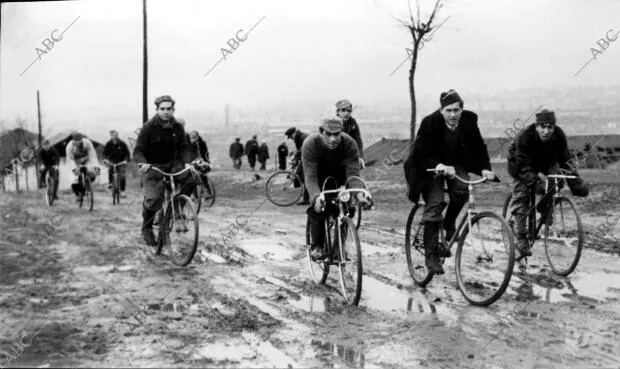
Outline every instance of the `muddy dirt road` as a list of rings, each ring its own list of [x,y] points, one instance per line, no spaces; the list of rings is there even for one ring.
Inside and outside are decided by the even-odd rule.
[[[537,249],[524,270],[516,268],[508,292],[489,308],[470,307],[457,289],[452,258],[447,261],[446,275],[435,277],[426,290],[415,288],[406,268],[403,246],[406,216],[411,206],[405,198],[401,166],[377,180],[370,181],[377,209],[364,214],[361,235],[364,262],[363,294],[358,308],[344,306],[335,280],[328,280],[327,286],[314,286],[307,271],[304,237],[305,217],[303,207],[279,208],[264,200],[264,179],[254,181],[249,173],[218,170],[213,175],[219,195],[214,206],[200,213],[200,248],[193,262],[185,268],[175,267],[165,254],[154,258],[143,244],[139,233],[141,193],[137,180],[129,180],[128,198],[119,206],[112,206],[110,196],[102,189],[97,192],[94,212],[77,209],[66,192],[52,208],[44,207],[41,193],[0,195],[0,308],[0,367],[275,367],[279,368],[338,367],[375,368],[620,368],[620,224],[603,234],[596,232],[597,225],[620,216],[620,181],[598,170],[583,174],[593,184],[590,197],[576,200],[586,228],[586,247],[576,272],[564,279],[550,273],[542,248]],[[504,183],[478,187],[478,207],[498,210],[509,189],[505,176]],[[221,237],[240,215],[251,216],[233,237]]]

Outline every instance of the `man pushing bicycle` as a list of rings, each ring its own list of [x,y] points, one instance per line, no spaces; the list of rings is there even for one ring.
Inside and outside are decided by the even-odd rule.
[[[150,246],[156,246],[155,238],[153,232],[153,223],[156,212],[161,208],[164,200],[165,190],[163,179],[163,175],[156,171],[149,171],[152,165],[166,172],[175,172],[190,165],[191,157],[190,149],[183,126],[173,118],[175,102],[169,95],[159,96],[155,101],[156,115],[144,124],[143,128],[138,136],[133,156],[136,163],[147,163],[139,166],[139,170],[142,175],[144,192],[144,197],[142,213],[143,220],[141,231],[145,243]],[[191,172],[175,177],[175,183],[180,187],[180,192],[187,195],[191,194],[196,184]]]
[[[358,178],[360,169],[359,160],[359,154],[356,142],[348,135],[343,132],[343,123],[341,118],[336,117],[323,120],[318,133],[311,134],[303,143],[302,150],[302,162],[306,188],[309,194],[311,206],[307,209],[308,221],[310,228],[310,255],[315,260],[324,258],[324,222],[327,214],[338,213],[338,208],[333,208],[329,203],[324,203],[319,196],[322,190],[322,186],[328,177],[333,177],[336,182],[328,181],[330,185],[343,185],[348,181],[350,188],[364,189],[364,183]],[[365,204],[369,202],[363,192],[356,195],[358,201]]]
[[[405,165],[405,170],[410,188],[410,200],[417,203],[420,191],[426,204],[422,218],[424,223],[423,241],[425,246],[425,262],[428,270],[436,274],[444,273],[439,257],[451,257],[450,251],[439,244],[438,237],[441,228],[442,212],[446,206],[444,199],[444,179],[447,184],[450,201],[443,222],[447,240],[451,239],[456,229],[456,218],[467,201],[469,194],[467,185],[453,178],[455,174],[469,181],[469,173],[476,173],[490,180],[495,180],[495,174],[491,170],[490,160],[487,149],[478,127],[478,116],[474,112],[463,109],[464,102],[456,91],[450,90],[440,95],[440,108],[422,120],[413,149]],[[444,176],[433,175],[426,169],[436,169],[444,173]],[[411,195],[411,189],[419,189],[416,195]]]
[[[566,137],[562,129],[556,125],[555,113],[549,109],[544,109],[536,114],[536,121],[523,130],[509,146],[508,163],[508,172],[514,179],[512,201],[513,205],[512,214],[516,218],[517,248],[522,256],[531,256],[530,246],[527,237],[526,219],[529,207],[530,191],[534,190],[538,194],[544,195],[537,205],[537,211],[551,221],[550,207],[551,199],[555,192],[554,186],[546,189],[544,185],[546,176],[550,174],[561,174],[578,176],[577,169],[569,164],[570,156]],[[566,180],[573,195],[584,197],[588,195],[589,190],[581,178]]]

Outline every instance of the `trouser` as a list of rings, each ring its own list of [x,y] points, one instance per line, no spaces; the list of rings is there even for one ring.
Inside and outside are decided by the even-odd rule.
[[[162,208],[165,196],[165,188],[164,177],[161,173],[151,170],[146,173],[142,174],[144,198],[143,203],[143,212],[142,210],[143,221],[142,228],[152,228],[154,215]],[[178,176],[174,177],[175,184],[177,192],[184,194],[189,196],[194,190],[199,179],[195,178],[192,173],[188,171]],[[160,169],[166,172],[176,172],[184,168],[183,163],[176,163],[173,165],[155,165]]]
[[[325,219],[330,215],[337,216],[339,211],[338,207],[332,204],[328,201],[326,201],[326,205],[324,211],[321,213],[317,213],[314,209],[314,204],[311,204],[308,208],[306,212],[310,230],[310,245],[313,246],[323,245],[325,241]],[[326,198],[328,198],[329,194]]]
[[[444,228],[454,228],[457,216],[464,206],[468,199],[469,193],[467,185],[463,183],[455,178],[451,179],[443,176],[434,176],[429,178],[423,186],[422,191],[422,195],[426,205],[424,210],[423,217],[423,222],[440,222],[443,220]],[[446,213],[445,219],[442,218],[442,213],[446,205],[444,198],[444,180],[447,186],[450,201]],[[469,174],[461,168],[456,167],[456,174],[465,180],[469,180]]]
[[[303,167],[301,163],[296,167],[295,175],[296,173],[297,177],[294,181],[294,187],[297,188],[303,184],[304,182],[304,176]],[[308,189],[304,187],[303,199],[304,203],[309,201],[309,194],[307,190]]]
[[[527,216],[534,204],[530,204],[531,195],[535,188],[536,181],[529,183],[520,179],[515,179],[513,183],[512,202],[512,207],[511,211],[515,220],[515,227],[518,237],[523,238],[527,237],[527,229],[526,225],[527,221]],[[538,202],[537,208],[541,213],[549,207],[555,192],[555,187],[550,180],[550,188],[548,188],[546,192],[538,193],[540,195]],[[561,173],[559,167],[556,163],[549,168],[544,175]]]
[[[59,174],[57,170],[52,166],[45,166],[40,172],[40,182],[39,186],[41,189],[45,183],[46,185],[46,175],[49,170],[50,175],[54,180],[54,187],[53,191],[54,197],[57,197],[58,188],[59,184]]]
[[[79,175],[76,176],[74,176],[74,179],[71,186],[74,193],[77,196],[85,192],[84,184],[79,179]],[[90,177],[91,185],[96,179],[97,173],[94,171],[90,170],[86,170],[86,168],[82,168],[81,171]]]
[[[251,169],[254,169],[256,162],[256,154],[248,154],[248,162]]]
[[[120,189],[123,193],[124,192],[126,188],[126,165],[116,166],[116,170],[119,177],[120,183]],[[108,180],[109,184],[112,184],[113,180],[113,169],[112,167],[108,167]]]
[[[279,155],[279,169],[282,170],[286,170],[286,155]]]
[[[241,168],[242,162],[241,158],[233,158],[233,167],[238,170]]]
[[[260,170],[266,170],[266,159],[259,159],[260,165],[261,163]]]

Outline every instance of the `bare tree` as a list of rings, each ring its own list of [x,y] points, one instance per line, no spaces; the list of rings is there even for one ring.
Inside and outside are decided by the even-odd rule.
[[[415,81],[415,74],[417,66],[419,49],[421,50],[420,45],[423,44],[423,38],[426,34],[431,32],[435,27],[436,16],[439,9],[443,7],[442,0],[435,0],[434,8],[427,21],[428,22],[421,22],[419,0],[416,0],[417,14],[415,18],[412,13],[411,4],[410,0],[408,0],[409,20],[397,20],[401,23],[408,29],[411,34],[413,41],[413,45],[410,56],[411,60],[411,66],[409,72],[409,87],[411,106],[410,137],[410,144],[412,147],[415,139],[417,108],[416,104]]]

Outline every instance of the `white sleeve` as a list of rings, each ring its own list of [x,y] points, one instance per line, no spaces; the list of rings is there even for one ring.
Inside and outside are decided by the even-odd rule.
[[[74,160],[72,149],[71,149],[73,144],[71,140],[67,145],[65,149],[66,156],[67,160]]]

